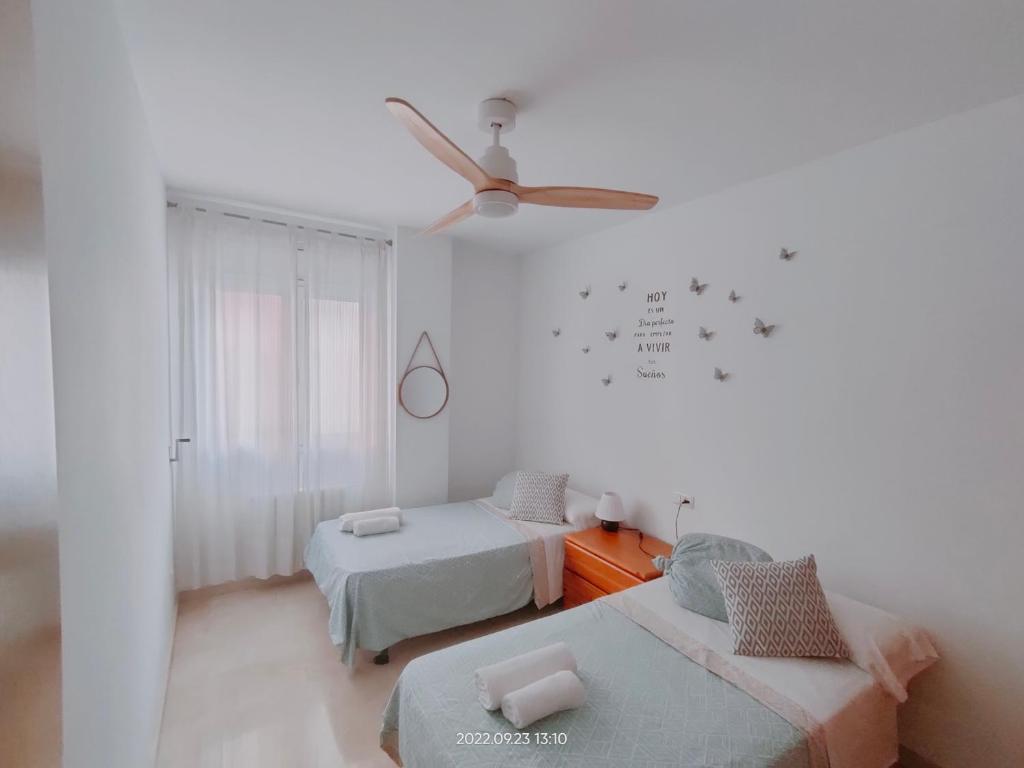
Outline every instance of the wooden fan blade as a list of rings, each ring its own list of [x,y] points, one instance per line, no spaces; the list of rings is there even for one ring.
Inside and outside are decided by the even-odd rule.
[[[429,235],[437,233],[473,215],[475,211],[472,198],[460,206],[446,214],[420,233],[422,235]]]
[[[658,203],[659,198],[653,195],[597,188],[575,187],[525,187],[513,185],[511,191],[518,196],[520,202],[540,205],[577,208],[614,209],[629,210],[648,210]]]
[[[418,141],[432,154],[474,186],[474,192],[495,187],[495,182],[482,168],[410,104],[402,99],[390,97],[384,100],[391,113],[401,121]]]

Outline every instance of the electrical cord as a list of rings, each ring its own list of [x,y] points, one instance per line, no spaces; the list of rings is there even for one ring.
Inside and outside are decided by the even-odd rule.
[[[644,534],[640,529],[620,525],[621,530],[636,531],[638,534],[638,548],[645,554],[652,558],[657,557],[656,553],[652,553],[643,546]]]
[[[643,547],[644,533],[640,529],[620,525],[621,530],[634,531],[638,533],[638,548],[645,554],[652,558],[652,559],[658,556],[654,553]],[[684,501],[679,501],[677,505],[677,511],[674,524],[675,540],[678,541],[679,539],[678,525],[682,507],[689,502]]]

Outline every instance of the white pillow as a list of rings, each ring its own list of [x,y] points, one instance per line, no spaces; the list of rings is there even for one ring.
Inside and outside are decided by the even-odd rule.
[[[596,515],[598,499],[567,487],[565,494],[565,520],[573,527],[580,530],[601,524]],[[498,481],[490,501],[495,506],[507,510],[511,507],[511,502],[518,470],[508,473]]]
[[[507,510],[511,507],[511,503],[518,469],[508,473],[499,480],[494,490],[491,501],[497,507]]]
[[[926,631],[922,628],[885,611],[833,592],[827,592],[826,596],[833,619],[849,650],[850,660],[873,677],[888,693],[901,703],[907,700],[906,686],[909,680],[940,658]]]
[[[597,526],[599,523],[596,513],[599,500],[567,487],[565,494],[565,520],[575,528],[582,529]]]

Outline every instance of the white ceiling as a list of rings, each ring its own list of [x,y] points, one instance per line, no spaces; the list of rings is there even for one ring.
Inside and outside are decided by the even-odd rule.
[[[178,0],[172,3],[121,0],[123,22],[155,142],[170,186],[383,226],[425,225],[469,197],[469,185],[426,153],[383,106],[386,95],[406,97],[474,157],[488,141],[475,125],[475,104],[484,97],[507,95],[521,107],[519,126],[508,138],[523,183],[608,186],[658,194],[666,205],[685,201],[934,119],[1024,91],[1024,3],[1014,0],[715,0],[522,0],[499,2],[491,0]],[[504,221],[473,219],[455,228],[455,235],[511,251],[529,250],[620,223],[637,214],[522,207],[518,216]]]
[[[34,166],[38,164],[38,147],[35,123],[34,98],[34,69],[30,4],[28,0],[0,0],[0,164],[17,166]]]

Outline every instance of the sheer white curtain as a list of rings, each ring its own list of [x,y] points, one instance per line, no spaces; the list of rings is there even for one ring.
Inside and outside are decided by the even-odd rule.
[[[301,570],[303,549],[317,523],[343,512],[389,504],[393,497],[389,307],[390,252],[383,243],[178,206],[168,211],[168,237],[172,292],[172,340],[176,433],[192,441],[181,445],[175,479],[175,564],[179,588],[188,589],[253,576],[262,578]]]

